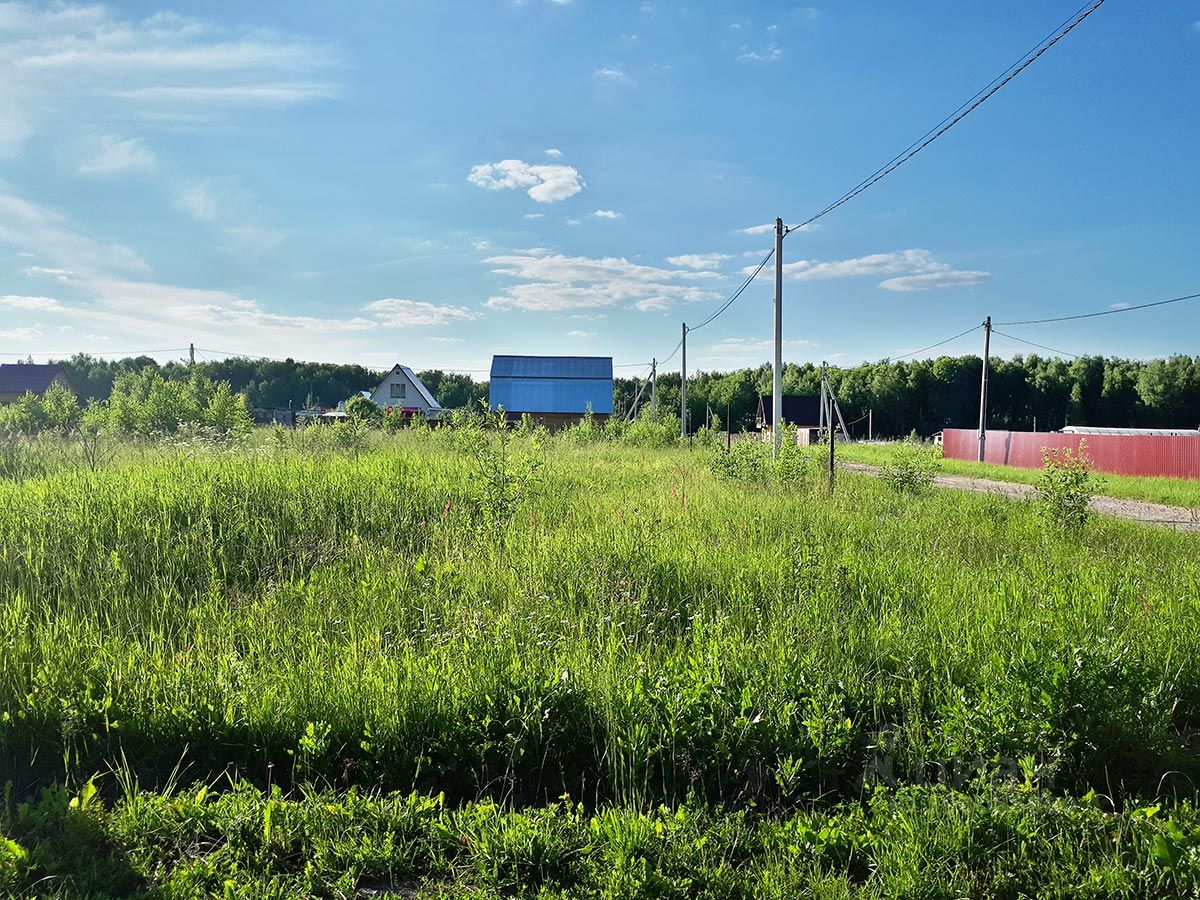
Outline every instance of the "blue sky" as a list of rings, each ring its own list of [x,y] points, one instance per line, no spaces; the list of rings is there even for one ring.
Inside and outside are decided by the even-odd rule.
[[[611,354],[619,365],[666,356],[677,343],[680,321],[702,321],[772,244],[755,226],[804,219],[902,149],[1076,11],[1076,2],[773,3],[565,0],[328,3],[290,2],[96,5],[0,3],[0,352],[10,355],[184,348],[371,364],[485,370],[493,352]],[[1083,312],[1199,291],[1200,0],[1109,1],[1076,31],[940,141],[873,189],[785,243],[785,358],[843,363],[903,354],[981,322]],[[1012,332],[1075,353],[1150,356],[1196,351],[1200,302]],[[762,279],[724,316],[689,338],[689,368],[726,369],[768,360],[772,285]],[[997,337],[994,350],[1007,356],[1028,349]],[[944,350],[977,351],[977,334]]]

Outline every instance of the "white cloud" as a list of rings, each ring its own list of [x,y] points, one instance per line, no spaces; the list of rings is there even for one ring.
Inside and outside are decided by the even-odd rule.
[[[540,219],[544,217],[544,213],[528,213],[524,214],[523,218],[529,220],[535,220]]]
[[[565,224],[569,226],[578,226],[582,224],[582,220],[575,218],[565,218]]]
[[[455,306],[440,306],[421,301],[388,298],[371,302],[364,307],[365,311],[374,315],[385,325],[398,326],[425,326],[444,325],[462,321],[470,321],[477,317],[475,313],[465,307]]]
[[[623,218],[623,214],[615,211],[598,209],[589,214],[591,217],[610,220],[615,220]]]
[[[149,267],[141,257],[128,247],[95,239],[74,226],[59,212],[23,199],[7,191],[0,182],[0,244],[8,244],[57,269],[73,271],[103,269],[115,269],[133,272],[147,271]]]
[[[609,83],[627,85],[633,85],[637,83],[619,67],[610,65],[595,70],[593,74],[595,78]]]
[[[769,62],[778,61],[783,55],[783,51],[776,43],[772,42],[767,45],[762,51],[756,51],[746,50],[739,55],[738,59],[743,60]]]
[[[90,160],[80,165],[77,171],[86,175],[111,175],[128,172],[148,173],[155,170],[157,162],[155,154],[138,139],[121,140],[113,136],[106,136],[101,139],[99,149]]]
[[[27,277],[50,279],[69,293],[55,297],[13,294],[0,296],[0,322],[13,326],[3,315],[3,310],[54,315],[62,330],[143,345],[185,347],[190,340],[202,346],[232,348],[244,352],[317,359],[357,358],[366,339],[388,340],[388,330],[406,327],[455,325],[478,318],[478,313],[465,307],[394,298],[378,299],[344,315],[317,315],[275,311],[263,301],[232,291],[187,287],[123,274],[118,269],[131,261],[116,248],[91,240],[63,216],[0,191],[0,241],[31,247],[34,259],[51,259],[56,265],[31,265],[22,270]],[[30,353],[51,349],[28,331],[16,330],[13,335],[29,342]],[[42,330],[38,322],[24,326]]]
[[[190,180],[178,190],[175,198],[176,206],[198,222],[214,225],[223,238],[222,249],[231,254],[245,258],[258,258],[278,248],[287,237],[284,233],[259,221],[258,217],[262,212],[249,193],[236,186],[230,179],[206,178]]]
[[[13,155],[30,136],[52,124],[85,131],[116,120],[140,119],[148,125],[172,126],[219,121],[240,110],[288,106],[335,95],[338,64],[328,47],[313,41],[272,31],[225,27],[168,12],[137,19],[103,5],[4,3],[0,5],[0,71],[4,71],[4,98],[0,102],[0,153]]]
[[[709,348],[710,352],[721,353],[730,353],[768,351],[772,349],[774,342],[770,339],[744,338],[731,337],[723,339]],[[808,347],[815,346],[812,341],[802,340],[784,340],[781,344],[785,347]]]
[[[951,266],[936,259],[930,251],[922,249],[910,249],[899,251],[873,254],[847,259],[826,261],[800,260],[783,264],[784,279],[792,281],[811,280],[867,276],[898,276],[885,279],[880,285],[883,289],[899,292],[914,292],[956,286],[969,286],[984,283],[992,277],[988,272],[953,270]],[[773,267],[765,267],[758,276],[765,279],[773,277]],[[755,271],[756,265],[742,268],[743,273],[749,275]]]
[[[494,271],[519,281],[485,303],[488,307],[546,311],[565,311],[629,305],[640,310],[664,309],[676,302],[713,300],[719,296],[694,283],[713,274],[680,269],[667,269],[637,264],[620,257],[593,258],[558,255],[510,255],[493,257],[484,261],[495,266]]]
[[[465,339],[457,337],[435,336],[426,338],[428,341],[440,343],[463,343]]]
[[[1114,310],[1118,310],[1131,308],[1129,303],[1119,302],[1121,303],[1116,303],[1110,304],[1109,309]]]
[[[4,330],[0,330],[0,339],[15,340],[30,340],[41,336],[42,333],[40,329],[32,327],[21,327],[16,329]]]
[[[176,196],[176,205],[197,221],[210,222],[233,215],[240,215],[248,205],[245,196],[232,187],[228,180],[205,178],[190,181],[180,188]]]
[[[0,297],[0,307],[7,307],[12,309],[29,310],[53,310],[61,308],[58,301],[52,298],[41,296],[4,295]]]
[[[739,229],[737,233],[748,235],[758,235],[762,234],[773,233],[775,229],[775,223],[767,223],[769,224],[758,225],[745,228]],[[803,226],[793,227],[789,229],[789,233],[808,232],[819,230],[820,226],[819,223],[810,223]]]
[[[474,249],[483,251],[491,249],[492,245],[488,240],[479,239],[474,241],[473,244]]]
[[[667,257],[666,262],[672,265],[697,270],[717,270],[720,266],[721,262],[733,258],[730,254],[715,253],[689,254]]]
[[[891,278],[880,283],[880,287],[887,290],[899,292],[915,292],[953,287],[968,287],[984,283],[990,280],[992,276],[989,272],[948,270],[936,272]]]
[[[565,333],[569,337],[580,338],[591,337],[596,335],[596,332],[580,330],[572,330]]]
[[[922,274],[948,271],[951,267],[935,260],[929,250],[911,249],[902,251],[873,254],[849,259],[819,262],[810,260],[800,260],[784,264],[782,271],[786,280],[809,280],[874,275]],[[772,277],[771,268],[763,268],[761,277]],[[757,267],[749,266],[743,269],[743,274],[751,274]]]
[[[479,187],[491,190],[526,189],[529,196],[539,203],[550,203],[562,201],[581,192],[585,185],[577,170],[570,166],[558,164],[540,165],[511,159],[493,163],[480,164],[473,167],[466,178],[469,182]]]
[[[561,159],[564,155],[562,151],[556,148],[549,148],[545,150],[545,154],[550,157],[556,159]]]
[[[661,296],[653,296],[637,301],[634,305],[637,310],[643,312],[655,312],[668,310],[672,304],[670,298]]]

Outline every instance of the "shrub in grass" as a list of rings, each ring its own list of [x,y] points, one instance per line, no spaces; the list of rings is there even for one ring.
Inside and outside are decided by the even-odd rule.
[[[933,484],[938,468],[937,448],[919,443],[910,438],[896,447],[891,463],[883,467],[882,474],[884,480],[896,493],[909,494],[918,494],[927,491]]]
[[[1036,498],[1040,512],[1052,525],[1064,528],[1078,528],[1086,523],[1090,515],[1090,502],[1096,490],[1096,481],[1090,457],[1086,453],[1086,442],[1081,441],[1077,452],[1067,448],[1043,448],[1043,469],[1038,481]]]
[[[370,399],[361,395],[356,395],[345,402],[345,411],[348,418],[354,421],[358,421],[368,425],[382,425],[384,415],[382,409]]]

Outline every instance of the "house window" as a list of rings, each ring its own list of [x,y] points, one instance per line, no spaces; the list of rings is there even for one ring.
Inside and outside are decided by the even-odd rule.
[[[392,383],[390,386],[390,399],[405,399],[406,395],[406,384],[402,383]]]

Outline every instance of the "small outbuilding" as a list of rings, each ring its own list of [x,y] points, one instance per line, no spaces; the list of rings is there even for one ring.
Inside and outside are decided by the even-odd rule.
[[[15,363],[17,364],[0,364],[0,404],[13,403],[28,393],[41,396],[53,385],[58,385],[68,390],[73,391],[64,368],[57,364]]]
[[[367,395],[376,404],[395,413],[400,413],[408,416],[421,415],[427,418],[437,418],[444,410],[412,369],[397,363],[375,390]]]
[[[797,428],[797,443],[808,444],[816,441],[821,426],[820,397],[813,395],[783,395],[782,400],[782,416],[785,427]],[[773,398],[769,395],[759,395],[757,425],[764,439],[770,439],[773,435]]]
[[[613,412],[614,395],[612,357],[525,356],[498,355],[493,357],[490,373],[489,405],[492,410],[503,409],[510,420],[516,420],[527,414],[539,423],[552,429],[565,427],[578,422],[590,411],[598,421],[606,421]]]

